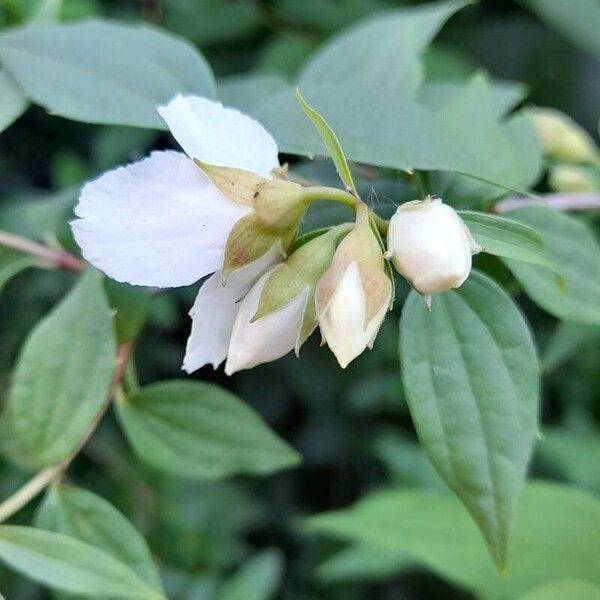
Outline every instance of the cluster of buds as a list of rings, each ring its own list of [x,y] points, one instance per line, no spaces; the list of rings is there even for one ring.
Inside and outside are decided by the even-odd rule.
[[[154,153],[137,163],[108,172],[83,188],[72,227],[85,259],[112,278],[138,285],[173,287],[188,285],[206,276],[191,310],[192,326],[182,367],[189,373],[208,363],[216,367],[224,362],[228,374],[276,359],[301,346],[316,328],[343,368],[367,348],[371,348],[394,298],[394,277],[389,260],[430,306],[432,295],[462,285],[471,270],[471,254],[479,250],[458,214],[436,197],[402,204],[388,224],[376,218],[355,193],[333,188],[303,186],[287,179],[286,169],[279,166],[276,142],[259,123],[239,112],[203,98],[179,96],[159,111],[186,154],[170,151]],[[299,224],[310,204],[317,200],[341,201],[355,209],[355,220],[298,237]]]
[[[549,174],[548,181],[551,188],[559,192],[592,192],[600,189],[600,150],[590,135],[574,121],[562,112],[553,109],[543,108],[536,108],[531,111],[540,146],[548,161]]]

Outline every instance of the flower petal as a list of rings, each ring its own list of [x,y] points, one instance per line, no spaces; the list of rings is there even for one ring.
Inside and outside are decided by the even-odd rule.
[[[357,262],[351,262],[341,278],[328,305],[319,318],[320,330],[329,347],[336,357],[341,367],[345,368],[351,361],[363,351],[369,339],[364,339],[365,299],[361,284]]]
[[[277,145],[271,136],[260,123],[235,109],[226,108],[220,103],[197,96],[187,96],[177,95],[168,105],[158,107],[159,113],[166,123],[172,134],[190,158],[197,158],[208,164],[248,170],[267,178],[273,169],[279,166]]]
[[[384,302],[371,320],[365,325],[365,298],[357,262],[352,262],[347,268],[340,280],[334,293],[328,305],[319,317],[319,324],[322,335],[329,347],[336,357],[341,367],[344,368],[367,348],[371,348],[388,309],[389,298]]]
[[[272,265],[282,258],[279,244],[274,244],[270,250],[260,258],[230,274],[226,285],[222,285],[221,270],[214,273],[201,287],[190,313],[192,320],[191,334],[188,340],[182,368],[189,374],[209,363],[216,369],[226,357],[235,320],[242,300],[259,277]]]
[[[283,307],[253,322],[250,322],[257,310],[261,294],[267,279],[271,271],[267,271],[252,288],[244,300],[236,318],[231,338],[225,370],[226,374],[230,375],[238,371],[251,368],[259,364],[275,360],[283,356],[293,349],[300,333],[309,289],[304,290]]]
[[[222,196],[188,157],[178,151],[153,152],[149,157],[136,163],[110,171],[84,186],[74,213],[80,217],[71,223],[74,235],[86,260],[115,280],[146,286],[172,287],[189,285],[220,267],[227,237],[235,222],[246,214],[247,210],[230,202]]]

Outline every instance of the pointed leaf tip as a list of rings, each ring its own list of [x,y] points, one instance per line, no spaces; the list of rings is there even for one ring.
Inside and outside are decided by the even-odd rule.
[[[313,108],[308,104],[301,94],[299,88],[296,88],[296,95],[301,107],[306,115],[315,127],[332,159],[335,165],[337,172],[348,191],[352,192],[356,196],[358,196],[350,169],[340,143],[335,133],[324,118]]]

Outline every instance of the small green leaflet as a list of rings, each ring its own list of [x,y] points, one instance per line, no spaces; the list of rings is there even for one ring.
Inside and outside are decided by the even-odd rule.
[[[174,380],[166,381],[143,388],[139,393],[118,403],[118,416],[128,438],[137,454],[151,465],[166,472],[184,477],[207,479],[221,478],[238,473],[267,474],[296,465],[299,461],[298,454],[266,426],[260,417],[249,407],[232,394],[217,386],[196,381]]]
[[[525,207],[513,210],[508,213],[511,218],[535,229],[542,238],[546,252],[555,272],[546,268],[508,258],[503,259],[518,280],[527,295],[542,308],[556,317],[568,321],[600,325],[600,246],[593,233],[583,221],[577,218],[541,205]],[[555,273],[560,275],[561,281],[557,281]]]
[[[340,178],[348,190],[357,195],[351,172],[337,136],[322,116],[308,104],[302,96],[298,87],[296,93],[297,98],[304,112],[316,128],[322,140],[334,163]]]
[[[151,588],[130,568],[111,556],[89,544],[64,535],[28,527],[14,526],[0,526],[0,560],[27,576],[53,588],[76,594],[82,594],[96,598],[108,596],[125,600],[165,600],[163,594]]]
[[[219,600],[271,600],[275,597],[283,575],[283,558],[279,550],[273,549],[268,549],[257,554],[248,559],[229,580],[222,585],[217,596]]]
[[[158,591],[162,591],[160,579],[149,549],[143,537],[127,519],[107,501],[86,490],[68,485],[58,484],[50,487],[36,515],[36,526],[45,530],[63,534],[89,544],[106,553],[130,568],[142,579]]]
[[[475,240],[483,249],[487,253],[506,258],[509,258],[553,268],[546,255],[542,238],[532,227],[508,218],[473,211],[463,210],[458,213],[469,229]]]

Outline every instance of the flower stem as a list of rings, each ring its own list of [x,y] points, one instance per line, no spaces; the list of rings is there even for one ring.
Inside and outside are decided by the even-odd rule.
[[[573,193],[554,193],[542,194],[537,198],[518,197],[506,198],[499,201],[493,206],[493,212],[499,213],[503,213],[513,209],[529,206],[544,206],[556,209],[561,211],[582,210],[600,210],[600,192],[575,192]]]
[[[115,394],[120,387],[124,376],[126,367],[133,350],[133,343],[129,342],[120,345],[117,349],[115,365],[108,393],[105,401],[93,418],[88,427],[69,456],[58,463],[44,468],[12,495],[0,504],[0,524],[16,513],[63,473],[85,445],[93,433],[110,404]]]
[[[65,467],[65,461],[43,469],[33,477],[12,495],[0,504],[0,523],[11,517],[49,485],[52,481],[60,475]]]
[[[38,259],[41,265],[53,268],[61,268],[78,272],[82,272],[85,268],[84,263],[73,255],[65,251],[52,248],[48,246],[8,232],[0,230],[0,245],[33,256]]]
[[[319,201],[334,201],[342,203],[354,209],[360,200],[355,196],[349,192],[340,189],[323,186],[316,186],[314,187],[307,188],[307,195],[305,198],[308,202]]]

